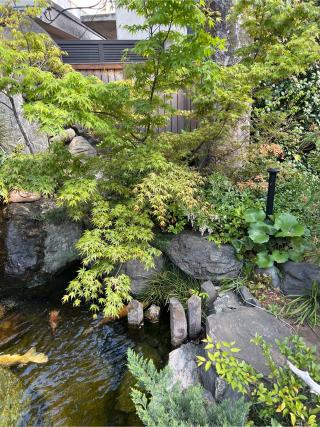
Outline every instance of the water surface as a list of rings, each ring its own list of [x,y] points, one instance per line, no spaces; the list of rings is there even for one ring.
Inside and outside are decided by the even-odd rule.
[[[126,367],[126,352],[129,347],[153,359],[159,368],[165,365],[170,347],[169,329],[166,313],[159,324],[146,323],[140,330],[128,328],[126,319],[115,321],[95,329],[90,333],[86,334],[87,329],[99,323],[84,309],[75,309],[68,305],[60,305],[60,295],[48,298],[33,298],[22,303],[18,310],[20,316],[12,317],[12,326],[19,332],[14,342],[0,349],[0,353],[23,353],[34,346],[38,352],[44,352],[49,356],[49,362],[44,365],[30,365],[13,369],[22,381],[25,391],[24,397],[29,403],[20,425],[55,426],[74,426],[141,425],[129,396],[133,380]],[[48,322],[49,311],[53,309],[60,309],[60,321],[54,337],[52,334]]]

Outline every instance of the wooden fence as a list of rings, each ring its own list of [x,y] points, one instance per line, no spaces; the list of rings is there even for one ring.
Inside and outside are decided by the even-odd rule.
[[[85,75],[94,75],[103,81],[107,83],[124,79],[123,66],[121,63],[108,64],[104,63],[105,64],[72,64],[73,68]],[[172,115],[166,126],[158,129],[159,132],[168,131],[176,133],[180,133],[182,130],[189,131],[193,130],[197,128],[197,124],[196,120],[191,120],[181,115]],[[177,110],[192,111],[191,99],[183,91],[179,91],[172,95],[162,95],[164,101],[170,105],[173,109]]]

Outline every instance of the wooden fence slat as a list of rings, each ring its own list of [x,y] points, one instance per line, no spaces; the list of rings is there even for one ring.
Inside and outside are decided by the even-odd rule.
[[[124,78],[123,73],[123,64],[74,64],[73,67],[84,75],[94,75],[106,83],[122,80]],[[166,126],[156,128],[158,133],[166,131],[175,133],[179,133],[183,130],[194,131],[198,126],[196,119],[187,119],[179,113],[171,116]],[[192,111],[192,103],[190,98],[187,93],[180,90],[176,93],[171,95],[162,94],[162,99],[170,105],[176,110],[183,110]],[[163,114],[163,109],[159,108],[159,114]]]

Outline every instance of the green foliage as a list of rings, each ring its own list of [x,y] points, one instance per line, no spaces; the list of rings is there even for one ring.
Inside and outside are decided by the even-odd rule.
[[[320,124],[319,113],[319,63],[317,62],[310,67],[306,72],[300,75],[291,77],[273,85],[270,97],[264,100],[260,100],[255,106],[254,112],[255,138],[268,138],[277,139],[277,143],[283,147],[286,156],[310,167],[315,171],[320,172],[316,165],[314,165],[312,159],[319,154],[319,128]]]
[[[222,161],[236,147],[230,147],[231,133],[242,117],[249,111],[253,96],[261,95],[261,81],[268,85],[304,72],[319,56],[317,21],[318,13],[311,3],[287,2],[283,0],[269,0],[261,4],[251,0],[239,1],[235,9],[253,41],[241,52],[241,62],[227,68],[212,61],[213,54],[225,44],[219,37],[212,37],[208,31],[214,23],[204,1],[184,0],[119,0],[119,5],[135,12],[143,18],[143,22],[130,28],[133,33],[145,29],[150,37],[135,44],[134,52],[144,58],[144,62],[127,65],[124,80],[106,84],[94,76],[85,76],[62,64],[60,51],[47,36],[28,31],[28,18],[40,13],[37,7],[18,14],[9,4],[1,8],[0,55],[5,60],[0,63],[0,87],[7,97],[10,109],[16,108],[11,102],[16,94],[23,94],[25,115],[31,120],[39,121],[42,129],[51,135],[56,135],[65,127],[76,123],[86,128],[99,140],[97,158],[72,158],[62,145],[50,148],[50,152],[30,157],[17,153],[5,160],[0,175],[0,195],[6,201],[10,189],[38,191],[46,195],[58,194],[59,203],[77,220],[85,218],[91,225],[78,243],[78,249],[83,258],[83,265],[76,279],[69,285],[66,298],[78,306],[81,301],[91,302],[91,309],[95,311],[102,307],[106,315],[116,315],[123,302],[129,300],[130,280],[121,273],[121,264],[134,259],[140,260],[148,267],[152,266],[152,258],[157,252],[151,245],[154,226],[173,233],[180,232],[189,221],[203,232],[209,231],[211,238],[220,243],[242,238],[247,228],[243,213],[249,208],[261,208],[262,199],[249,189],[240,190],[220,175],[214,174],[206,181],[199,173]],[[198,119],[199,128],[193,132],[185,131],[178,135],[167,132],[158,134],[157,129],[165,125],[169,117],[176,114]],[[194,106],[194,112],[176,111],[162,99],[181,89],[188,93]],[[4,32],[9,28],[13,35],[5,39]],[[178,30],[186,27],[191,30],[186,34]],[[32,144],[26,138],[26,143],[32,153]]]
[[[243,62],[259,70],[261,80],[266,80],[270,83],[285,78],[289,75],[302,73],[306,70],[306,66],[312,64],[319,58],[320,48],[318,43],[319,27],[319,9],[312,1],[294,2],[288,2],[281,0],[267,0],[261,3],[254,0],[238,0],[234,8],[234,16],[240,19],[249,38],[249,43],[239,51],[239,55],[243,57]]]
[[[202,340],[206,343],[205,350],[211,350],[207,352],[207,358],[202,356],[197,356],[198,366],[204,365],[206,372],[214,365],[216,372],[230,384],[234,390],[236,390],[244,394],[248,393],[250,385],[256,382],[259,378],[263,378],[261,374],[257,374],[253,368],[250,365],[243,361],[238,360],[234,355],[241,350],[238,348],[234,347],[235,343],[221,342],[214,343],[211,337],[207,335],[207,339]]]
[[[244,235],[247,227],[244,217],[244,213],[250,208],[259,208],[262,204],[260,200],[254,197],[249,190],[241,191],[226,177],[219,173],[213,173],[207,179],[206,185],[203,192],[203,201],[200,209],[191,211],[190,216],[192,223],[203,233],[208,232],[210,236],[209,239],[213,240],[217,243],[227,243]]]
[[[13,373],[11,373],[10,370],[0,367],[0,392],[1,396],[0,405],[0,427],[15,427],[17,424],[21,416],[24,409],[24,405],[22,401],[23,390],[20,383]]]
[[[293,299],[283,310],[284,316],[294,319],[294,321],[300,324],[308,323],[312,326],[318,325],[320,320],[320,288],[318,283],[314,282],[311,287],[311,290],[304,295]]]
[[[275,263],[283,263],[289,260],[298,261],[303,254],[305,248],[303,238],[307,233],[305,227],[299,223],[296,217],[288,213],[284,213],[276,214],[265,221],[265,213],[263,210],[251,209],[245,212],[244,218],[248,225],[248,236],[241,240],[237,240],[233,242],[236,250],[240,253],[246,251],[250,251],[257,254],[255,262],[261,268],[266,268],[270,267]]]
[[[120,203],[113,206],[104,200],[93,202],[92,213],[93,230],[86,230],[76,245],[83,259],[83,266],[79,271],[77,278],[71,281],[67,289],[67,294],[64,298],[65,302],[71,299],[75,306],[79,306],[82,300],[92,303],[90,307],[93,312],[97,312],[102,305],[105,317],[116,317],[124,302],[130,299],[130,278],[121,272],[122,263],[132,260],[139,260],[149,267],[153,267],[153,256],[158,255],[158,251],[149,245],[153,237],[152,228],[152,223],[146,214],[137,213],[130,207]]]
[[[46,196],[51,196],[60,188],[64,181],[70,178],[76,172],[79,165],[79,161],[72,157],[65,147],[57,143],[51,145],[49,151],[36,154],[32,157],[22,153],[18,150],[3,161],[0,171],[0,197],[7,202],[9,190],[23,190],[28,189],[29,191],[38,192]]]
[[[134,388],[132,391],[132,399],[136,407],[137,414],[146,426],[167,426],[186,427],[191,425],[198,426],[215,426],[220,427],[228,425],[244,426],[250,405],[242,399],[234,402],[228,400],[219,405],[217,405],[207,402],[204,397],[204,390],[200,385],[192,386],[182,392],[180,384],[172,385],[172,375],[168,366],[161,371],[157,371],[152,361],[147,361],[129,349],[128,352],[128,365],[130,372],[134,375],[138,382],[138,386],[144,390]]]
[[[153,303],[157,305],[167,305],[170,298],[177,298],[185,307],[187,301],[193,293],[200,291],[200,282],[192,278],[184,273],[179,269],[168,263],[168,267],[163,271],[157,274],[149,281],[147,289],[141,295],[142,299],[149,303]]]
[[[55,75],[60,76],[71,69],[69,66],[65,66],[61,61],[61,53],[59,49],[50,37],[44,33],[36,33],[31,30],[31,19],[42,14],[42,7],[47,3],[42,0],[36,1],[32,7],[27,7],[22,10],[15,8],[15,2],[9,1],[0,6],[0,55],[1,59],[0,66],[0,89],[3,99],[0,103],[11,111],[15,118],[22,134],[24,138],[24,142],[30,153],[34,153],[34,148],[32,143],[24,130],[15,96],[23,94],[26,98],[31,93],[29,81],[31,76],[40,72],[46,73],[49,71]]]
[[[209,336],[206,341],[207,357],[198,357],[198,365],[204,365],[207,370],[214,366],[219,375],[236,390],[250,397],[252,408],[251,416],[257,424],[270,425],[268,423],[286,425],[305,425],[316,427],[319,422],[319,409],[320,397],[312,394],[308,386],[299,378],[294,376],[287,365],[279,366],[272,357],[272,345],[266,343],[261,336],[256,336],[251,342],[260,347],[270,372],[267,381],[263,380],[263,375],[259,374],[248,364],[233,357],[232,352],[238,353],[239,349],[233,347],[234,343],[215,343]],[[309,372],[314,381],[319,382],[320,376],[320,366],[318,362],[315,349],[308,348],[299,336],[292,335],[281,342],[277,340],[276,344],[281,354],[298,368]]]

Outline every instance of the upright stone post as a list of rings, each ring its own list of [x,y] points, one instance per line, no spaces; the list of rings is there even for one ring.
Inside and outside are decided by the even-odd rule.
[[[188,319],[188,327],[189,339],[193,339],[197,338],[200,334],[201,330],[201,298],[197,295],[193,294],[188,300],[187,303],[188,313],[187,311]]]
[[[143,304],[136,300],[131,300],[128,305],[127,307],[128,311],[128,324],[134,326],[140,326],[143,322],[144,315],[143,314]]]
[[[187,322],[185,312],[183,307],[181,303],[175,298],[170,298],[169,304],[170,310],[170,318],[171,340],[171,344],[175,347],[180,345],[186,340],[187,336]]]

